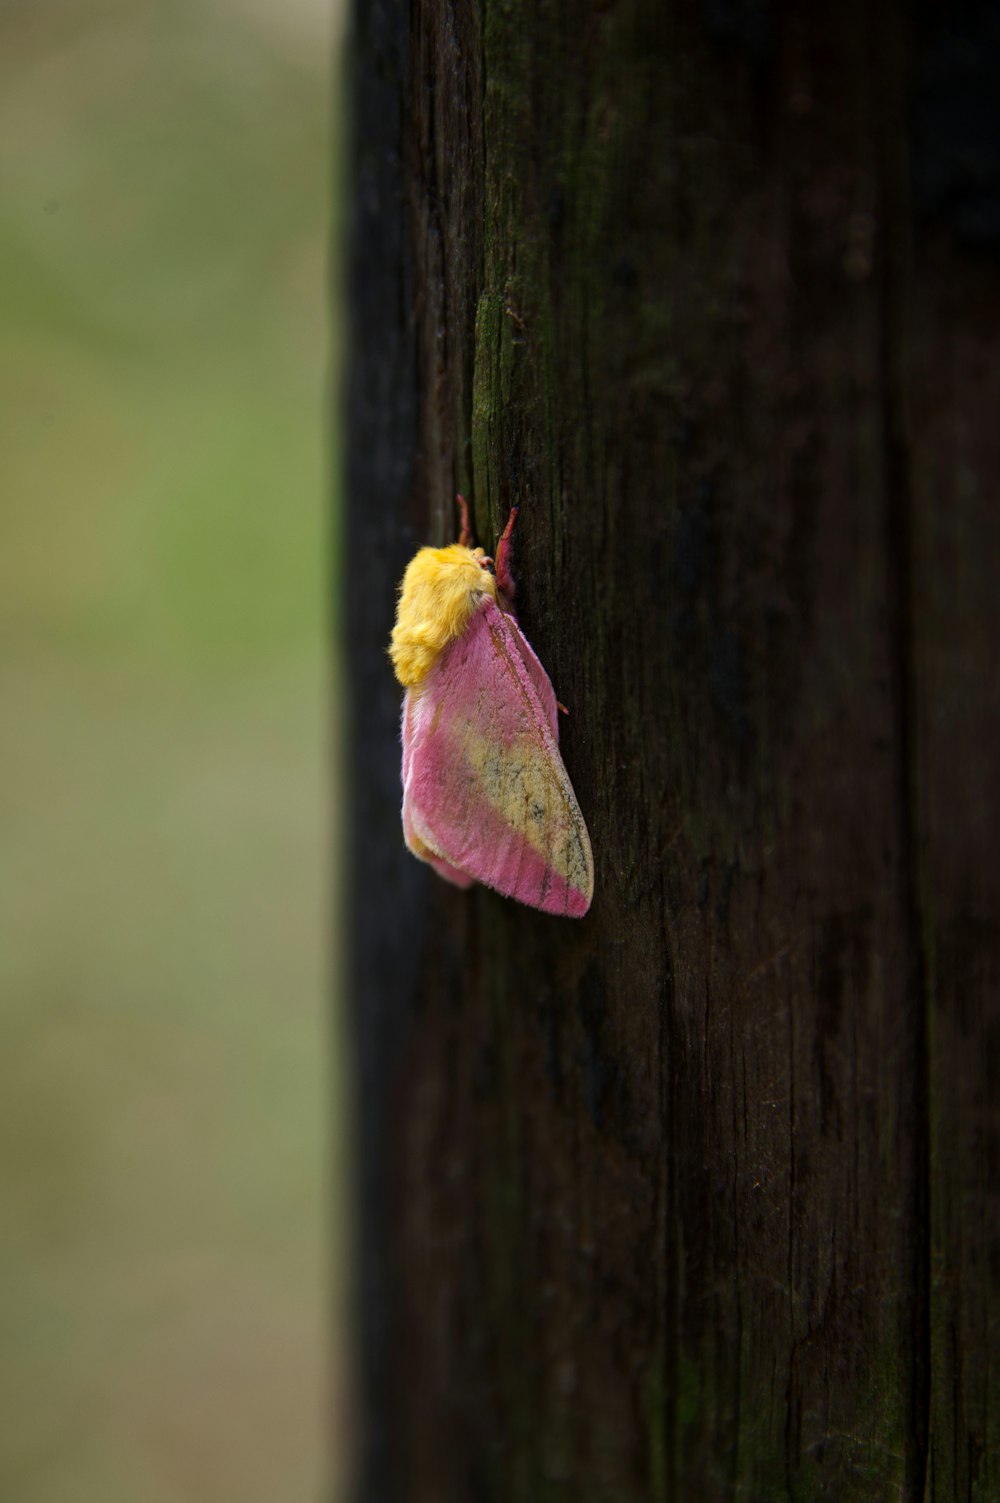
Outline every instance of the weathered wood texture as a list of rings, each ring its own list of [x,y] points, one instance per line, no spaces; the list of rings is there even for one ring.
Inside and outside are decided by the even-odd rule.
[[[359,1051],[361,1462],[358,1496],[367,1503],[636,1503],[640,1500],[987,1500],[1000,1498],[1000,1230],[997,1199],[1000,991],[1000,154],[989,6],[966,7],[957,33],[945,8],[646,0],[522,6],[492,0],[357,0],[352,60],[355,104],[347,613],[353,715],[352,997]],[[396,579],[414,546],[452,536],[456,490],[472,498],[480,541],[491,544],[512,500],[521,504],[515,560],[520,618],[569,710],[563,753],[593,834],[598,889],[581,924],[544,918],[484,892],[454,892],[404,854],[398,820],[398,699],[384,655]]]

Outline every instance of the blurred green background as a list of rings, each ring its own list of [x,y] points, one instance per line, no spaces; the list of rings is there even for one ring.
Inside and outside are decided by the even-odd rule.
[[[330,324],[328,302],[337,6],[317,0],[10,0],[0,10],[0,788],[0,1499],[14,1503],[291,1503],[328,1496],[338,1468],[329,1416],[340,1404],[335,1288],[339,1249],[335,1035],[327,1017],[331,826],[328,718]]]

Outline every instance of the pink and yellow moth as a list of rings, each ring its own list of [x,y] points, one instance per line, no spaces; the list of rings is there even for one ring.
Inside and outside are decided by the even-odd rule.
[[[521,630],[514,613],[510,548],[517,507],[513,508],[498,545],[495,562],[471,543],[468,510],[461,496],[462,528],[459,542],[443,549],[422,548],[409,564],[402,581],[390,651],[397,678],[405,690],[402,718],[403,832],[408,849],[452,883],[464,888],[477,881],[521,902],[550,913],[581,918],[589,909],[593,891],[593,859],[588,832],[559,750],[558,706],[549,677]]]

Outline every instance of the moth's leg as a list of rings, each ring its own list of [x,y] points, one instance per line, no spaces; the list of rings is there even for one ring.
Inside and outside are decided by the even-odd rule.
[[[518,511],[516,504],[511,509],[506,526],[498,541],[495,559],[495,569],[497,588],[510,599],[514,598],[515,586],[510,567],[510,558],[511,538]]]
[[[461,523],[461,530],[459,540],[460,546],[470,548],[472,544],[472,534],[468,504],[463,496],[459,493],[457,500],[460,509]]]

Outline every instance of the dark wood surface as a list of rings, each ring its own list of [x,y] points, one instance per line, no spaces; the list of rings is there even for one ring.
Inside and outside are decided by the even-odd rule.
[[[961,32],[941,9],[729,3],[502,4],[495,0],[357,0],[350,68],[354,102],[346,618],[351,720],[350,1005],[358,1051],[360,1498],[366,1503],[632,1503],[641,1500],[987,1500],[1000,1498],[998,1132],[1000,943],[1000,126],[991,138],[990,7],[966,8]],[[511,503],[521,505],[514,558],[519,618],[565,705],[563,753],[591,830],[597,871],[594,908],[582,923],[549,919],[482,891],[455,892],[405,854],[399,824],[398,695],[385,654],[398,575],[416,545],[453,537],[455,491],[471,497],[480,543],[491,546]]]

